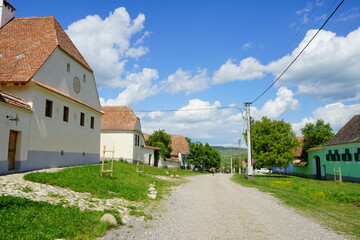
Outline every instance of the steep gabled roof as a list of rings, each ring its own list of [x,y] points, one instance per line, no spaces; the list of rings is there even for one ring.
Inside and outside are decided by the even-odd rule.
[[[0,91],[0,102],[3,102],[8,104],[14,106],[30,111],[32,111],[32,109],[30,105],[24,100],[14,96],[1,90]]]
[[[137,121],[139,118],[137,117],[129,106],[104,106],[103,108],[104,116],[102,117],[101,124],[101,130],[127,131],[133,131],[137,130],[136,127]]]
[[[189,144],[186,140],[184,136],[180,135],[171,135],[171,139],[172,141],[171,146],[173,150],[172,149],[171,155],[176,155],[179,153],[185,154],[189,154]]]
[[[171,135],[169,134],[171,138],[171,146],[173,150],[172,149],[171,155],[178,155],[178,153],[187,154],[189,154],[189,144],[186,140],[184,136],[180,135]],[[148,140],[148,139],[150,135],[146,134],[143,134],[144,136],[145,141]]]
[[[17,83],[27,83],[49,57],[57,47],[58,47],[75,59],[85,67],[91,71],[91,68],[78,50],[68,36],[54,17],[26,17],[22,18],[15,18],[9,22],[0,29],[0,83],[12,82]]]
[[[300,146],[295,149],[293,149],[294,157],[299,157],[303,154],[302,153],[304,142],[304,137],[302,136],[298,136],[296,137],[300,144]]]
[[[336,134],[326,145],[327,146],[334,145],[351,143],[360,142],[360,115],[354,115],[352,119],[345,124]]]

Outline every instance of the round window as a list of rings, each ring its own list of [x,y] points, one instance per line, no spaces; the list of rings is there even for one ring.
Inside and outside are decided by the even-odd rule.
[[[78,77],[74,77],[73,82],[73,87],[75,92],[78,93],[79,93],[81,88],[80,81]]]

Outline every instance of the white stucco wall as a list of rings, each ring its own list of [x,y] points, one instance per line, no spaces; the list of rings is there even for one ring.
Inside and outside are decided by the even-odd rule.
[[[125,160],[129,161],[134,159],[134,133],[132,132],[108,132],[102,131],[101,134],[101,141],[100,148],[101,158],[103,158],[103,151],[105,144],[107,150],[112,150],[114,146],[115,151],[114,156],[115,160],[119,160],[121,158]],[[111,153],[106,153],[106,159],[111,158]]]
[[[97,109],[101,111],[101,108],[97,91],[95,80],[93,73],[67,54],[58,47],[51,55],[45,63],[33,77],[33,79],[48,86],[52,87]],[[73,78],[78,77],[80,81],[80,93],[75,93],[73,85]],[[70,72],[67,72],[67,64],[70,64]],[[83,78],[84,74],[86,76],[86,80],[84,82]]]
[[[0,165],[0,174],[8,172],[8,167],[7,163],[8,159],[8,152],[9,136],[10,130],[17,132],[17,136],[15,160],[16,162],[23,161],[27,160],[29,137],[30,120],[32,112],[0,102],[0,162],[2,162]],[[16,123],[15,121],[11,121],[5,116],[11,116],[15,118],[17,114],[19,121]]]

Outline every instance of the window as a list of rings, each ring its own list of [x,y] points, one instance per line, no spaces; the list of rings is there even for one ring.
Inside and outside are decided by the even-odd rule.
[[[135,142],[135,146],[140,146],[140,136],[135,134],[135,140],[134,138]]]
[[[94,129],[94,124],[95,120],[93,116],[91,118],[90,128],[93,129]]]
[[[335,154],[333,156],[334,159],[332,160],[336,161],[340,161],[340,153],[339,155],[338,150],[335,150]]]
[[[71,64],[67,63],[67,72],[70,72],[70,65]]]
[[[80,118],[80,126],[84,126],[85,124],[85,113],[82,113],[81,111]]]
[[[83,81],[85,84],[86,80],[86,75],[84,73],[83,77]]]
[[[345,149],[345,153],[342,154],[342,160],[345,161],[351,161],[352,159],[352,157],[349,151],[349,149]]]
[[[328,154],[326,154],[326,160],[328,161],[332,161],[333,159],[332,155],[333,156],[331,149],[330,151],[329,149]]]
[[[69,112],[69,108],[65,106],[64,105],[63,114],[63,120],[64,122],[68,122]]]
[[[354,153],[354,157],[355,161],[360,161],[360,148],[357,148],[357,153]]]
[[[53,101],[49,100],[46,100],[45,112],[45,116],[48,117],[50,117],[51,119],[52,115]]]

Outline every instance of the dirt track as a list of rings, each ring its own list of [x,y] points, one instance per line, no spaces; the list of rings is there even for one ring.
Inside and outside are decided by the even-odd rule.
[[[209,175],[203,175],[189,178],[189,182],[180,186],[164,202],[167,210],[157,219],[143,223],[136,221],[129,223],[133,228],[125,226],[120,229],[115,229],[109,232],[103,239],[178,239],[264,239],[347,239],[321,227],[321,226],[313,220],[303,217],[294,210],[285,206],[278,200],[269,194],[261,192],[256,189],[243,187],[229,180],[230,175],[224,174],[216,174],[215,176]]]

